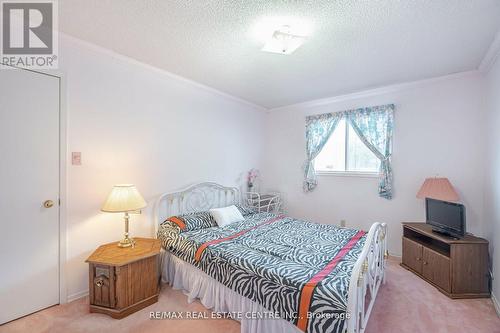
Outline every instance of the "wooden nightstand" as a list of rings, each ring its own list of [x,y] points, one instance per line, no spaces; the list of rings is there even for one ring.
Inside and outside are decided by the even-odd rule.
[[[90,312],[102,313],[120,319],[149,305],[157,302],[160,288],[159,279],[160,275],[159,268],[159,257],[161,246],[160,241],[156,239],[140,238],[135,238],[135,247],[119,248],[115,242],[100,246],[86,261],[89,265],[89,290]]]

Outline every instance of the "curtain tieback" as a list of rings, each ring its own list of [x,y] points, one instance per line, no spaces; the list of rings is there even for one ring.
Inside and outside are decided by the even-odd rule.
[[[392,154],[389,154],[389,155],[383,158],[382,161],[382,162],[386,162],[391,158]]]

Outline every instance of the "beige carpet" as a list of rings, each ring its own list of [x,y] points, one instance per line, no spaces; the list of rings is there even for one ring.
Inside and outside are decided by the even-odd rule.
[[[397,261],[390,259],[387,270],[387,282],[380,290],[366,333],[378,333],[431,332],[435,333],[458,332],[477,332],[500,333],[500,320],[497,316],[490,299],[460,300],[451,300],[413,274],[400,267]],[[240,326],[238,322],[228,319],[203,319],[151,320],[148,315],[152,311],[191,311],[209,313],[199,302],[187,303],[187,298],[179,291],[175,291],[164,285],[158,303],[120,320],[115,320],[105,315],[88,313],[87,298],[82,299],[65,305],[52,307],[1,326],[0,333],[33,332],[103,332],[107,333],[118,332],[175,332],[183,333],[240,332]]]

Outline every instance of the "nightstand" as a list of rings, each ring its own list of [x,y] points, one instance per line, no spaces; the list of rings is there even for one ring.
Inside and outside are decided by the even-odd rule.
[[[116,242],[103,245],[93,252],[86,261],[89,265],[89,290],[90,312],[107,314],[114,318],[120,319],[158,301],[160,286],[159,257],[161,246],[160,241],[156,239],[142,238],[135,238],[135,246],[126,248],[118,247]]]

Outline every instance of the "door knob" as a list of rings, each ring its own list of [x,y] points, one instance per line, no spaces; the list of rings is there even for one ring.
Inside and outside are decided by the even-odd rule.
[[[51,200],[46,200],[45,202],[44,200],[43,206],[46,208],[51,208],[54,204],[55,203]]]

